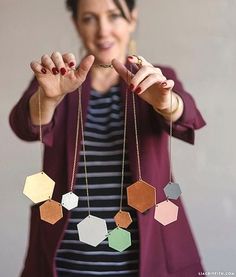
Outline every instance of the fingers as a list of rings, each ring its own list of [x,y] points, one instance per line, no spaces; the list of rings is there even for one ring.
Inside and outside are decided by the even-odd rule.
[[[43,74],[46,74],[47,72],[47,71],[40,63],[36,61],[32,61],[30,64],[31,69],[32,69],[35,74],[41,74],[39,73]]]
[[[166,79],[166,77],[162,75],[160,75],[158,70],[156,70],[156,68],[152,66],[144,66],[140,68],[140,69],[134,76],[131,81],[130,88],[133,91],[137,91],[135,92],[140,93],[142,88],[142,92],[143,91],[143,87],[142,87],[141,83],[145,81],[145,79],[155,80],[155,83],[159,84],[163,83]],[[144,83],[146,84],[150,81],[148,81]],[[149,78],[150,77],[152,78]]]
[[[129,71],[125,66],[116,59],[113,59],[112,62],[113,67],[126,83],[130,84],[131,79],[133,78],[134,74]]]
[[[52,59],[48,54],[44,54],[41,58],[41,62],[42,66],[50,72],[55,75],[59,73],[59,72],[55,64]]]
[[[68,64],[69,67],[74,69],[76,66],[76,60],[74,54],[70,53],[66,53],[62,55],[62,57],[65,63]]]
[[[32,61],[30,65],[35,74],[44,73],[42,74],[51,73],[55,75],[59,74],[64,75],[69,72],[70,68],[75,69],[76,64],[76,60],[74,55],[71,53],[66,53],[62,55],[60,52],[53,52],[50,57],[47,53],[41,57],[41,62],[36,61]]]
[[[65,75],[66,73],[67,72],[65,63],[61,54],[62,53],[57,52],[53,52],[51,56],[50,67],[53,66],[53,68],[51,68],[51,70],[55,75],[59,73],[60,70],[61,75]],[[49,63],[49,60],[48,61]]]
[[[128,61],[131,63],[136,64],[139,68],[143,66],[151,66],[153,65],[146,60],[146,59],[141,56],[131,55],[133,56],[128,56]]]
[[[175,84],[173,80],[166,80],[163,84],[162,88],[168,91],[173,89],[173,88]]]
[[[132,86],[133,82],[132,83],[130,86],[131,90],[132,90],[138,94],[140,95],[141,94],[153,85],[155,84],[159,84],[161,86],[163,84],[162,81],[164,79],[160,78],[160,75],[156,73],[153,73],[149,75],[149,76],[139,83],[137,87],[133,88]],[[165,79],[166,81],[166,78]]]
[[[92,55],[88,55],[90,56],[85,57],[81,62],[78,69],[75,72],[75,76],[82,82],[84,81],[90,69],[93,64],[95,57]]]

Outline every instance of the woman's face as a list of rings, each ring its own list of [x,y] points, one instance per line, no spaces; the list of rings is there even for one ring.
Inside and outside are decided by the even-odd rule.
[[[130,14],[124,0],[121,0],[122,5],[125,5],[124,13],[128,13],[129,21],[123,17],[120,11],[112,0],[79,0],[78,11],[78,15],[75,24],[84,45],[88,53],[94,55],[97,63],[110,64],[112,59],[116,58],[124,62],[131,33],[134,31],[136,23],[136,12],[135,10]]]

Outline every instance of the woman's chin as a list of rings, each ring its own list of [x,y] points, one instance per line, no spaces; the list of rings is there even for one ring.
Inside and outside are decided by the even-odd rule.
[[[104,52],[102,53],[97,54],[99,55],[95,55],[96,62],[100,64],[111,64],[111,61],[115,58],[119,60],[120,60],[120,55],[118,53],[110,52],[109,54],[108,50],[105,54]]]

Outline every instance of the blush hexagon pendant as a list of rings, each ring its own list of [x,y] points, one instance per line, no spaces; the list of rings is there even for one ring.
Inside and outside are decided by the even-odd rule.
[[[127,195],[128,205],[141,212],[142,213],[154,206],[156,203],[156,189],[152,186],[142,180],[138,180],[138,181],[131,185],[127,188]]]
[[[170,182],[164,187],[164,191],[167,198],[176,200],[177,199],[178,199],[181,194],[181,190],[179,184],[171,182]]]
[[[130,232],[127,231],[121,228],[117,227],[108,234],[108,239],[109,247],[118,251],[121,252],[125,250],[129,247],[131,246],[131,237]]]
[[[169,200],[164,200],[166,201],[161,202],[156,205],[155,211],[154,218],[164,226],[169,224],[177,220],[178,212],[178,206],[173,203]]]
[[[45,202],[39,207],[40,211],[40,216],[41,220],[45,221],[53,225],[63,217],[63,213],[61,204],[58,202],[51,199],[50,199]]]
[[[118,227],[124,228],[128,228],[128,226],[132,223],[132,219],[129,212],[124,211],[120,210],[115,216],[114,219],[117,226]]]
[[[35,203],[38,203],[49,199],[52,198],[53,191],[54,189],[55,183],[48,175],[43,172],[41,172],[27,177],[25,183],[23,193],[30,199]]]
[[[94,216],[93,215],[89,215],[79,223],[77,225],[78,232],[79,236],[79,240],[87,244],[95,247],[101,243],[102,241],[106,239],[108,234],[107,227],[105,220]]]
[[[79,197],[71,191],[63,195],[62,196],[61,205],[68,210],[71,210],[77,207],[78,205],[78,203]]]

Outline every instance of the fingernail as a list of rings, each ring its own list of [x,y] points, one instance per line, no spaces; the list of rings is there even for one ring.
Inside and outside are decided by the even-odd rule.
[[[46,74],[47,72],[45,68],[42,68],[41,71],[43,74]]]
[[[165,82],[163,82],[162,85],[164,87],[168,84]]]
[[[62,68],[60,69],[61,75],[65,75],[66,71],[66,69],[64,68]]]
[[[134,85],[132,84],[130,84],[129,89],[132,91],[134,89]]]
[[[55,67],[51,69],[53,70],[52,71],[54,75],[58,74],[59,72],[57,68]]]
[[[74,66],[74,62],[70,62],[69,65],[69,67],[73,67]]]
[[[135,93],[139,94],[141,91],[141,87],[138,87],[135,91]]]
[[[133,56],[128,56],[129,59],[133,59]]]

